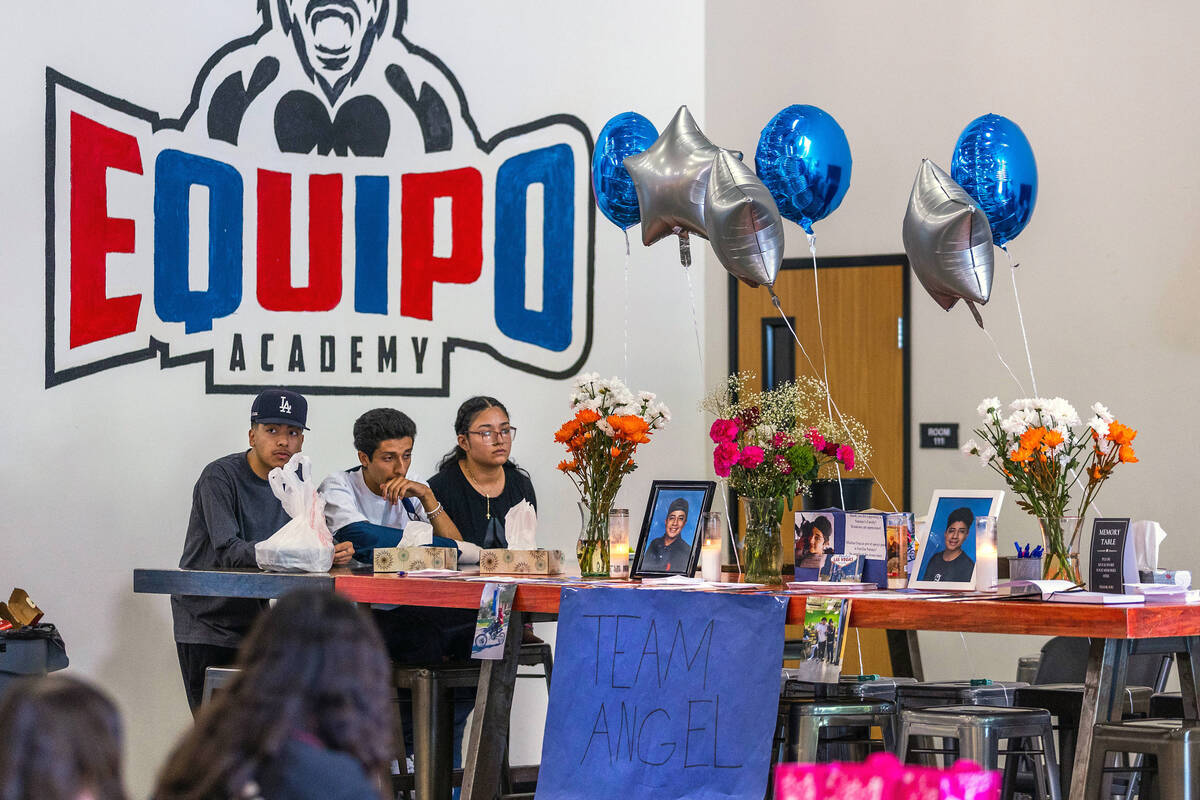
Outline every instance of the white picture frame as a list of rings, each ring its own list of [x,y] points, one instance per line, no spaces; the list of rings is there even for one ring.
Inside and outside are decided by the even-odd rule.
[[[947,590],[972,590],[976,589],[975,548],[975,518],[981,516],[998,517],[1005,491],[967,490],[936,490],[932,495],[925,522],[918,526],[918,548],[915,568],[909,579],[909,588]],[[942,554],[948,551],[955,553],[948,558]],[[970,519],[965,519],[964,509],[969,513]]]

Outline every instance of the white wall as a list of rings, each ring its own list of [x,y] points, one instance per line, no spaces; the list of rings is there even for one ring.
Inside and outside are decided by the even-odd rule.
[[[205,462],[244,446],[250,396],[205,394],[203,369],[195,365],[162,370],[151,360],[44,389],[44,168],[45,67],[170,117],[182,111],[199,67],[217,47],[258,27],[252,0],[194,3],[129,0],[119,4],[72,1],[12,7],[3,34],[9,79],[4,83],[4,192],[0,194],[2,266],[7,297],[0,361],[8,384],[0,429],[5,453],[0,472],[9,511],[0,529],[0,592],[16,584],[29,590],[63,632],[74,670],[98,681],[116,696],[128,722],[128,767],[133,794],[144,795],[170,743],[189,721],[176,662],[167,597],[133,595],[132,568],[175,566],[180,554],[194,480]],[[405,31],[409,38],[438,55],[457,74],[483,135],[548,114],[571,113],[583,119],[594,137],[612,114],[635,108],[663,127],[683,101],[704,124],[703,21],[694,4],[570,3],[413,3]],[[594,344],[585,368],[609,375],[623,372],[624,327],[629,320],[629,383],[656,392],[674,409],[676,421],[639,453],[641,466],[617,498],[639,515],[651,478],[699,478],[705,474],[703,424],[695,410],[702,384],[685,281],[672,244],[632,250],[628,317],[624,314],[624,241],[619,229],[597,216]],[[454,357],[449,399],[312,397],[306,450],[319,470],[331,471],[354,463],[349,431],[356,414],[375,405],[393,404],[413,415],[420,429],[415,466],[427,474],[450,444],[453,415],[460,399],[483,391],[505,399],[520,433],[514,455],[531,473],[540,498],[543,543],[572,551],[579,524],[570,483],[553,469],[561,456],[551,434],[566,416],[569,381],[546,380],[499,366],[482,355],[460,351]],[[514,764],[538,760],[545,690],[521,682],[515,715]],[[705,259],[695,264],[699,327],[705,335]],[[451,312],[491,313],[468,304]]]
[[[849,137],[854,163],[851,186],[840,209],[815,227],[821,255],[902,253],[901,222],[920,159],[928,156],[947,169],[958,133],[976,116],[994,111],[1019,123],[1032,143],[1040,174],[1037,204],[1028,228],[1011,243],[1039,392],[1070,399],[1082,413],[1097,399],[1140,432],[1135,443],[1141,464],[1123,466],[1098,498],[1106,515],[1158,519],[1169,533],[1161,560],[1178,568],[1200,569],[1187,498],[1197,482],[1189,466],[1200,436],[1190,421],[1200,383],[1200,340],[1193,327],[1200,286],[1196,240],[1200,151],[1191,143],[1200,118],[1190,85],[1199,60],[1192,38],[1200,13],[1192,3],[1036,2],[814,3],[710,0],[707,4],[708,133],[716,141],[754,142],[764,123],[791,102],[817,105],[836,117]],[[913,281],[913,439],[919,422],[958,421],[962,438],[976,422],[974,408],[983,396],[1015,397],[1017,390],[965,308],[943,313]],[[974,674],[1011,678],[1018,656],[1036,652],[1040,639],[968,635],[969,656],[957,634],[922,634],[925,673],[934,678]],[[920,514],[936,488],[1002,488],[998,479],[951,451],[917,450],[912,453],[913,505]],[[1029,387],[1011,280],[1003,253],[999,251],[992,299],[982,312],[1005,357]],[[1034,527],[1008,498],[1000,521],[1000,543],[1034,535]],[[789,256],[807,252],[799,228],[789,226]],[[710,291],[710,309],[720,303]]]

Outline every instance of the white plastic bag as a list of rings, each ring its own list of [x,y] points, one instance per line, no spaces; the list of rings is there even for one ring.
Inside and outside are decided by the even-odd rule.
[[[303,480],[297,472],[302,468],[304,476],[311,476],[311,460],[306,456],[297,452],[284,467],[271,470],[268,477],[272,490],[292,519],[269,538],[255,545],[256,561],[262,570],[281,572],[326,572],[332,567],[334,550],[333,538],[325,522],[324,511],[325,502],[312,480]]]

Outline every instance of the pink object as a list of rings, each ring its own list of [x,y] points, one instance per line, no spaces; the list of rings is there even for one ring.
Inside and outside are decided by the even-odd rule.
[[[714,471],[720,477],[729,477],[732,466],[737,463],[740,453],[739,449],[735,443],[731,442],[721,442],[716,445],[713,455]]]
[[[847,471],[853,471],[855,464],[855,451],[850,445],[840,445],[837,450],[837,459],[843,463]]]
[[[739,431],[738,421],[732,419],[716,419],[710,429],[710,436],[714,443],[729,442],[733,442]]]
[[[949,770],[903,765],[891,754],[874,754],[864,763],[801,764],[781,764],[775,770],[775,800],[1000,800],[1001,777],[998,772],[981,770],[977,765],[967,761],[958,761]]]
[[[745,448],[738,460],[739,465],[747,469],[754,469],[763,463],[765,456],[764,450],[760,447],[751,445]]]
[[[809,441],[817,451],[823,451],[826,442],[823,436],[818,432],[816,428],[810,428],[807,434],[807,437]]]

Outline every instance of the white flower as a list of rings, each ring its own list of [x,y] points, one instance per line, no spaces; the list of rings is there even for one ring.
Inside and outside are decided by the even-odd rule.
[[[596,422],[597,427],[604,435],[611,437],[615,435],[615,429],[609,424],[605,418],[602,418]]]
[[[966,455],[976,455],[979,451],[979,445],[973,438],[969,438],[960,448],[961,452]]]
[[[657,398],[653,392],[643,391],[638,392],[638,399],[644,403],[649,403]]]
[[[579,406],[599,413],[602,407],[602,401],[596,397],[591,397],[583,400],[579,403]]]
[[[1095,416],[1089,420],[1088,427],[1103,441],[1107,435],[1109,428],[1109,422],[1100,416]]]
[[[1098,402],[1092,405],[1092,411],[1096,414],[1099,419],[1103,420],[1106,424],[1111,422],[1115,419],[1113,416],[1105,406]]]
[[[983,400],[977,408],[977,413],[984,418],[990,416],[991,412],[1000,408],[1000,405],[998,397],[990,397]]]
[[[986,467],[989,463],[997,454],[996,449],[989,444],[985,444],[980,449],[978,453],[981,467]]]
[[[615,408],[612,413],[624,416],[640,416],[642,409],[640,404],[631,403],[622,405]]]

